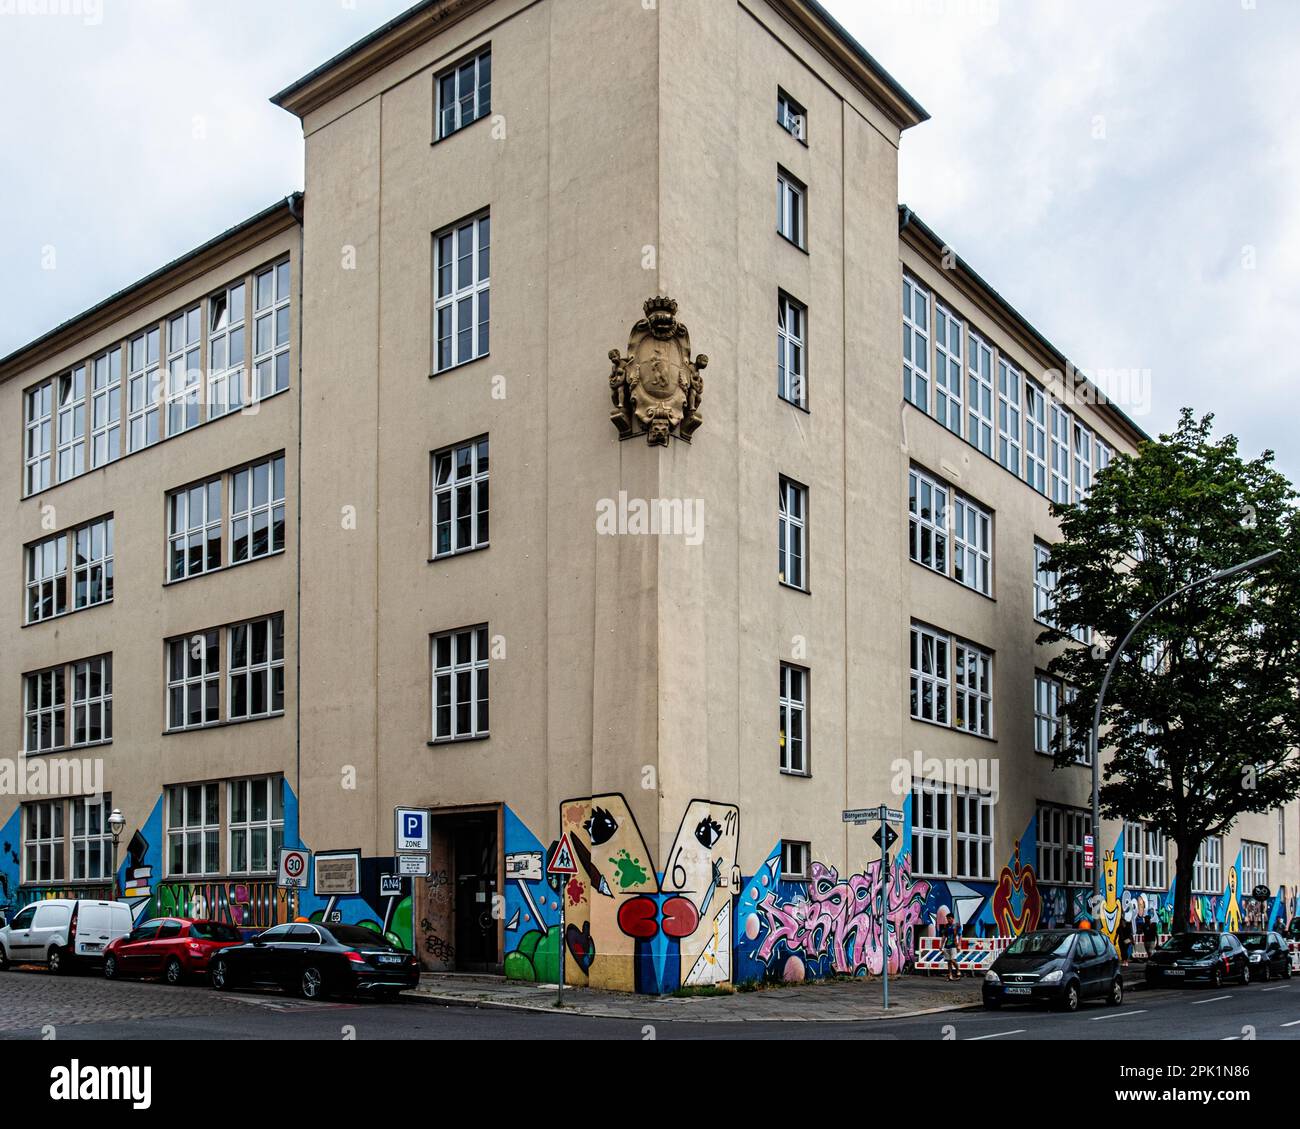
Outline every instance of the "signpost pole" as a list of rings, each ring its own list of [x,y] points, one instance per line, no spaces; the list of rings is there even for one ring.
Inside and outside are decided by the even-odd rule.
[[[883,982],[883,1007],[886,1012],[889,1007],[889,923],[887,918],[889,869],[887,807],[882,804],[879,810],[880,825],[881,855],[880,917],[883,946],[882,972]]]
[[[565,890],[561,881],[561,889],[559,893],[560,916],[559,923],[559,930],[557,940],[558,953],[557,972],[557,994],[556,1007],[563,1007],[562,994],[564,980],[565,952],[564,936],[565,932]]]

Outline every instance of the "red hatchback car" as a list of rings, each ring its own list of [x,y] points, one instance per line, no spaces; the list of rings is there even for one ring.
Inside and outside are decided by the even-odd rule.
[[[109,979],[125,976],[152,977],[160,976],[169,984],[179,984],[188,976],[206,974],[212,953],[242,943],[242,936],[234,926],[214,921],[177,918],[156,918],[145,921],[125,936],[112,940],[105,950],[103,961],[104,975]]]

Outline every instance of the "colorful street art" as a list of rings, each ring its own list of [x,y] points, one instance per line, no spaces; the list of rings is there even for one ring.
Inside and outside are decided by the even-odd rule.
[[[993,897],[993,916],[1001,935],[1016,936],[1037,928],[1042,908],[1042,903],[1033,866],[1021,863],[1020,842],[1016,841],[1011,862],[1002,869]]]

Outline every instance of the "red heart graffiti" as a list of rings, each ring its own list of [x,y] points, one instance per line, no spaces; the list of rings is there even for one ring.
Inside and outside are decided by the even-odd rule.
[[[642,939],[652,938],[658,930],[657,915],[657,906],[652,898],[642,895],[624,901],[619,908],[617,917],[620,928],[626,935]]]
[[[681,896],[674,896],[666,901],[663,907],[662,929],[666,936],[677,939],[689,936],[694,933],[699,923],[699,913],[693,902]]]

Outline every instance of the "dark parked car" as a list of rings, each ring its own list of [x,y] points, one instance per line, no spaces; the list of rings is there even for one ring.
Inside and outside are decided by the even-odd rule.
[[[235,927],[221,922],[180,918],[156,918],[142,923],[129,933],[110,942],[104,952],[104,975],[109,979],[125,976],[161,976],[169,984],[178,985],[188,976],[206,974],[213,952],[242,943],[242,936]]]
[[[1146,964],[1145,977],[1148,985],[1198,980],[1219,988],[1225,980],[1239,980],[1244,986],[1251,981],[1251,968],[1246,949],[1233,933],[1195,932],[1176,934],[1170,937],[1153,952]]]
[[[362,926],[320,923],[294,923],[271,927],[250,942],[216,952],[209,967],[213,988],[222,989],[268,985],[296,991],[306,999],[320,999],[329,994],[366,993],[389,999],[402,990],[419,984],[419,967],[414,953],[397,947],[376,932]]]
[[[1108,940],[1096,931],[1071,929],[1034,931],[1023,935],[1010,944],[986,972],[982,992],[984,1006],[994,1009],[1011,1002],[1051,1003],[1068,1011],[1076,1011],[1084,998],[1099,997],[1114,1005],[1122,1004],[1124,989],[1118,954]]]
[[[1292,973],[1290,953],[1286,940],[1277,931],[1240,931],[1234,934],[1246,950],[1250,965],[1252,978],[1267,981],[1274,977],[1289,978]]]

